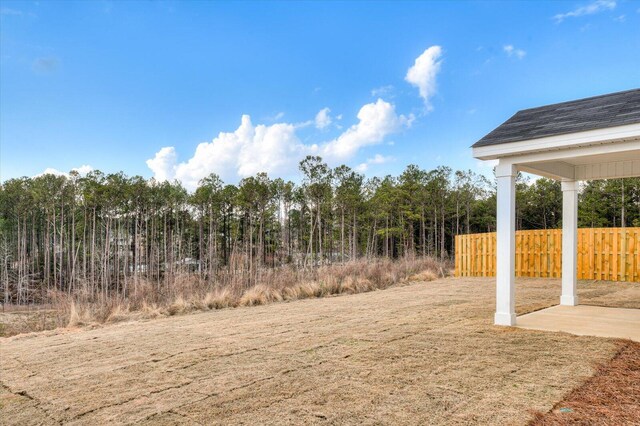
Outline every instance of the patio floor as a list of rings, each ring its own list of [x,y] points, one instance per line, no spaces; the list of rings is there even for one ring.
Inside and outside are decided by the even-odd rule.
[[[516,326],[520,328],[550,331],[560,331],[578,335],[582,335],[603,337],[624,338],[640,342],[640,309],[616,308],[586,305],[572,306],[565,306],[557,305],[517,317]]]

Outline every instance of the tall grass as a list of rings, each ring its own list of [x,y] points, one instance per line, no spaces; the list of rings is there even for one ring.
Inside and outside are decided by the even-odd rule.
[[[297,268],[289,266],[259,270],[250,281],[242,274],[236,274],[232,280],[227,277],[208,282],[191,275],[179,276],[168,291],[150,282],[139,281],[128,297],[104,295],[94,299],[85,294],[52,293],[51,303],[58,308],[58,325],[73,327],[94,324],[108,323],[141,318],[151,318],[175,315],[198,310],[207,310],[262,305],[275,302],[358,293],[387,288],[391,286],[412,281],[430,281],[450,274],[450,267],[448,263],[425,257],[414,257],[392,261],[387,259],[362,260],[313,268]]]

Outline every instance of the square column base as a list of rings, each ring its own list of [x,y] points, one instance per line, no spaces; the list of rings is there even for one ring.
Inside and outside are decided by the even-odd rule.
[[[516,314],[514,313],[502,313],[496,312],[494,318],[494,324],[496,325],[507,326],[512,326],[516,325]]]
[[[560,305],[569,306],[577,306],[578,304],[578,298],[577,296],[567,295],[561,295]]]

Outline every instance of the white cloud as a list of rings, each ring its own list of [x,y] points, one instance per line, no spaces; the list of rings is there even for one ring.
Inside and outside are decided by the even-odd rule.
[[[396,114],[395,107],[391,104],[379,98],[375,103],[370,103],[363,106],[358,113],[359,122],[351,126],[337,138],[323,145],[321,151],[323,157],[330,161],[343,161],[353,156],[360,148],[381,143],[387,135],[394,133],[400,130],[404,127],[409,127],[414,119],[413,115],[406,116]]]
[[[385,85],[371,90],[371,96],[376,97],[393,97],[394,87],[393,85]]]
[[[372,158],[367,159],[366,162],[360,163],[356,168],[357,171],[363,172],[367,171],[370,165],[374,165],[383,164],[394,160],[394,158],[390,156],[384,156],[380,154],[377,154]]]
[[[596,0],[586,5],[565,13],[556,14],[553,18],[557,23],[561,23],[567,18],[574,17],[578,17],[586,15],[590,15],[598,13],[604,11],[609,10],[613,10],[616,6],[616,1],[612,0]]]
[[[394,158],[390,156],[385,156],[378,154],[377,154],[372,158],[371,158],[366,161],[370,164],[383,164],[388,162],[394,160]]]
[[[259,172],[276,173],[284,173],[294,168],[301,157],[316,150],[314,146],[306,146],[301,143],[295,133],[295,125],[284,123],[268,126],[260,125],[253,127],[248,116],[243,116],[243,126],[247,126],[245,138],[239,151],[237,172],[239,176],[244,177],[253,175]]]
[[[92,166],[88,165],[81,165],[81,166],[77,168],[73,168],[72,171],[76,171],[77,172],[81,175],[85,175],[94,170],[94,169]]]
[[[436,91],[436,77],[440,69],[442,61],[440,59],[442,52],[441,46],[431,46],[424,51],[415,61],[414,65],[408,69],[405,80],[419,89],[419,93],[429,109],[429,101]]]
[[[297,163],[305,156],[311,154],[319,154],[332,165],[351,159],[361,148],[383,142],[385,137],[410,125],[414,117],[397,114],[393,105],[380,99],[376,102],[364,105],[357,114],[358,123],[351,126],[335,139],[319,144],[303,144],[295,133],[301,127],[297,124],[281,123],[270,125],[253,125],[248,115],[243,115],[240,126],[233,132],[222,132],[210,142],[199,143],[191,159],[178,163],[174,147],[164,147],[146,162],[158,181],[179,179],[187,189],[195,189],[199,181],[211,173],[219,174],[223,180],[231,181],[264,172],[277,176],[292,176],[297,173]],[[380,158],[374,157],[373,161],[380,161]]]
[[[146,161],[147,166],[154,172],[154,178],[159,181],[173,180],[175,176],[175,169],[177,157],[174,147],[163,147],[155,154],[154,158]]]
[[[58,176],[64,176],[69,177],[70,174],[66,172],[63,172],[57,169],[48,167],[43,172],[36,175],[34,177],[42,176],[48,174],[52,174]],[[82,165],[79,167],[70,169],[73,172],[77,172],[79,175],[84,176],[95,169],[89,165]]]
[[[44,175],[50,174],[58,176],[65,176],[68,174],[66,173],[54,168],[46,168],[43,172],[34,176],[34,177],[38,177]]]
[[[519,49],[516,48],[512,45],[507,45],[503,46],[503,48],[504,52],[510,57],[514,56],[519,59],[523,59],[526,54],[526,51]]]
[[[281,111],[273,115],[271,115],[263,116],[263,121],[272,123],[275,122],[279,121],[283,119],[285,115],[285,112]]]
[[[323,129],[327,127],[332,123],[332,119],[330,115],[330,109],[327,107],[320,110],[315,117],[315,127],[319,129]]]
[[[178,179],[189,189],[194,189],[200,180],[211,173],[215,173],[228,180],[253,175],[259,172],[280,173],[295,167],[295,163],[304,155],[313,152],[315,146],[304,146],[297,137],[294,124],[282,123],[270,125],[253,125],[248,115],[243,115],[240,126],[233,132],[222,132],[210,142],[203,142],[198,145],[193,156],[186,162],[176,163],[176,153],[173,147],[162,148],[147,164],[157,180]]]

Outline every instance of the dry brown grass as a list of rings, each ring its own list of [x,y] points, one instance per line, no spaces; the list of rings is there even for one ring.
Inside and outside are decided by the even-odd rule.
[[[282,292],[276,289],[260,284],[257,285],[246,290],[239,300],[239,305],[244,306],[253,306],[262,305],[283,300],[282,297]]]
[[[232,294],[230,290],[225,288],[216,290],[206,293],[204,298],[203,303],[208,309],[222,309],[237,306],[236,301]]]
[[[184,299],[182,295],[178,295],[168,307],[166,312],[170,315],[180,314],[191,311],[195,307],[191,303]]]
[[[435,272],[433,271],[427,270],[420,273],[410,276],[408,280],[412,282],[415,281],[430,281],[434,280],[438,278]]]
[[[546,413],[535,413],[535,419],[531,421],[530,426],[598,425],[640,425],[640,343],[629,341],[620,342],[620,348],[612,359],[600,365],[594,375],[568,394],[563,400],[555,404],[552,410]]]
[[[19,334],[49,330],[65,324],[59,324],[59,312],[49,306],[21,306],[8,309],[3,308],[0,312],[0,337],[6,337]]]
[[[143,280],[134,283],[129,297],[113,296],[92,296],[81,292],[73,295],[65,293],[52,293],[50,297],[58,319],[47,325],[49,329],[59,326],[78,327],[164,316],[173,316],[198,311],[246,306],[257,306],[276,302],[336,295],[361,293],[411,281],[430,281],[448,272],[447,264],[433,259],[416,257],[392,261],[388,259],[364,259],[353,262],[323,266],[318,268],[298,269],[291,267],[258,270],[253,280],[241,274],[232,279],[224,278],[208,283],[192,275],[177,276],[169,289]],[[4,335],[40,330],[23,327],[9,330]]]
[[[141,309],[142,316],[145,318],[157,318],[163,315],[163,313],[162,309],[155,304],[153,303],[149,304],[145,302],[143,302]]]
[[[72,300],[69,306],[69,311],[68,315],[69,319],[67,325],[69,327],[74,327],[84,325],[87,323],[88,312],[81,306],[79,306],[76,302]]]
[[[295,288],[312,296],[303,300],[235,309],[209,310],[187,315],[112,324],[94,329],[67,329],[1,339],[0,344],[0,419],[7,425],[40,424],[265,424],[401,425],[430,424],[527,424],[535,411],[546,412],[595,373],[595,366],[610,360],[620,349],[616,340],[492,326],[495,291],[494,279],[463,278],[417,282],[380,291],[317,299],[320,286],[316,279]],[[640,308],[640,283],[579,283],[579,296],[584,303]],[[517,313],[558,303],[561,281],[553,279],[517,279]],[[364,275],[361,282],[346,280],[349,286],[368,288]]]
[[[310,298],[314,297],[318,297],[320,294],[320,290],[319,286],[317,282],[304,282],[291,286],[285,287],[282,291],[284,300],[293,300]]]

